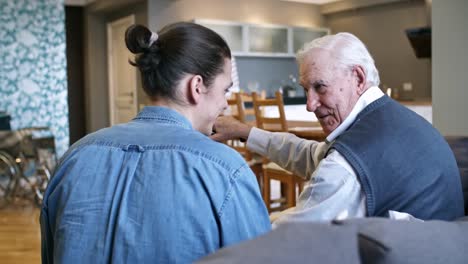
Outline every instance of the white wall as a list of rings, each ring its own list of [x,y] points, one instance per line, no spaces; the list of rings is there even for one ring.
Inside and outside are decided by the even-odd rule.
[[[432,74],[433,116],[434,126],[444,135],[453,135],[468,136],[468,45],[468,19],[467,15],[468,11],[468,1],[464,0],[437,0],[432,2]]]

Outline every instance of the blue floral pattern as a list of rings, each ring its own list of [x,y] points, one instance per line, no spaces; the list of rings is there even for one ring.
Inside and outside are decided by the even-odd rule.
[[[8,112],[12,116],[11,125],[13,129],[36,126],[49,126],[55,137],[58,157],[62,155],[69,146],[69,133],[67,91],[66,59],[65,18],[63,0],[0,0],[0,56],[1,60],[0,67],[0,109]]]

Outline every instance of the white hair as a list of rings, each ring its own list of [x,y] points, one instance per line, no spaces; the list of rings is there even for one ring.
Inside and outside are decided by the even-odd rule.
[[[380,82],[379,74],[372,57],[362,41],[352,34],[343,32],[333,35],[327,35],[305,44],[302,49],[298,51],[296,58],[299,64],[303,62],[307,54],[314,48],[320,48],[328,51],[332,53],[334,57],[336,57],[338,61],[347,67],[351,67],[357,65],[363,67],[366,74],[366,82],[373,86],[378,86]]]

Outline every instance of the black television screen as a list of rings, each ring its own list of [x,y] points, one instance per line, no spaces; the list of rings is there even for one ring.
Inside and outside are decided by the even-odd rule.
[[[407,29],[406,34],[409,40],[417,58],[430,58],[431,56],[431,28],[429,27],[423,27],[421,28]]]

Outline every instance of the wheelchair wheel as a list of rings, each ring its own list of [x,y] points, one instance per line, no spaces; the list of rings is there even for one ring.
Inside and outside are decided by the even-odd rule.
[[[51,175],[49,169],[45,166],[43,165],[37,168],[36,182],[34,186],[35,196],[34,195],[35,201],[37,206],[40,207],[42,206],[43,197],[47,187],[49,181],[51,177]]]
[[[3,151],[0,151],[0,208],[4,207],[9,203],[10,199],[10,195],[13,191],[16,185],[19,173],[19,169],[14,160],[9,154]]]

